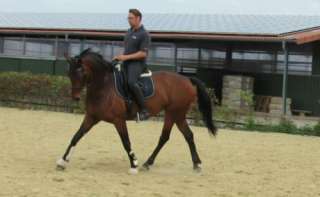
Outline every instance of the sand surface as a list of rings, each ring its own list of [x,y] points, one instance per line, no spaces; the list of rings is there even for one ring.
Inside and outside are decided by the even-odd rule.
[[[208,197],[215,196],[228,197],[234,196],[271,197],[275,196],[306,197],[320,196],[320,138],[299,136],[283,134],[234,131],[221,129],[217,139],[210,138],[205,128],[197,127],[192,127],[195,135],[195,141],[204,166],[201,174],[193,172],[189,150],[181,134],[175,127],[170,140],[160,154],[151,170],[147,172],[141,171],[136,175],[128,175],[129,162],[114,127],[107,123],[100,123],[78,144],[68,168],[63,172],[55,170],[55,162],[63,153],[71,137],[79,126],[83,116],[64,113],[22,110],[11,108],[0,108],[0,196],[11,197],[17,196],[22,197],[108,197],[119,196],[137,197],[148,196],[155,197],[170,196],[187,196]],[[132,121],[128,123],[132,145],[140,163],[144,162],[156,145],[162,126],[161,122],[148,121],[138,124]]]

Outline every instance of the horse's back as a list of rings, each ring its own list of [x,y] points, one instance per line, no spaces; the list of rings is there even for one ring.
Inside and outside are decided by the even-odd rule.
[[[179,82],[185,81],[183,82],[189,81],[189,78],[185,76],[172,71],[157,71],[153,72],[152,78],[156,81],[157,80],[163,79],[171,81],[173,81],[171,80]]]
[[[196,90],[194,86],[192,84],[189,78],[180,74],[174,72],[166,71],[155,71],[157,72],[153,72],[152,78],[153,78],[155,86],[155,99],[156,97],[159,103],[161,98],[165,105],[166,104],[174,105],[173,107],[183,106],[188,105],[196,100]]]

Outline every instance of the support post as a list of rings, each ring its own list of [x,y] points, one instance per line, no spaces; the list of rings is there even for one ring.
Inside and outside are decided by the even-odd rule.
[[[284,61],[283,78],[282,94],[283,100],[283,115],[286,115],[287,113],[287,86],[288,70],[288,62],[289,58],[288,47],[286,41],[283,41],[282,45],[284,54]]]
[[[177,47],[175,43],[174,45],[174,58],[175,72],[178,72],[179,69],[177,63],[178,63],[177,60]]]
[[[83,37],[80,41],[80,54],[84,49],[85,44],[85,40]]]
[[[230,45],[227,45],[226,49],[225,64],[227,70],[231,68],[232,64],[232,55],[233,49],[232,45],[228,44]]]
[[[4,52],[4,37],[1,37],[0,40],[0,53],[3,54]]]
[[[23,49],[22,54],[24,57],[26,54],[26,35],[23,35],[22,39],[23,47],[22,51]]]
[[[70,46],[69,35],[67,34],[65,34],[64,43],[64,49],[65,51],[63,52],[68,54],[69,56],[71,51],[70,50]]]
[[[200,47],[198,49],[198,68],[201,67],[202,67],[202,51]]]
[[[58,40],[58,36],[55,37],[54,50],[54,56],[55,58],[53,62],[53,66],[52,69],[53,75],[56,75],[56,65],[58,58],[58,49],[59,45]]]

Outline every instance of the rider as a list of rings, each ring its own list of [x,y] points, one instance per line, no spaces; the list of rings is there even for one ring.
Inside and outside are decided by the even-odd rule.
[[[137,9],[129,9],[128,20],[130,27],[125,36],[124,41],[124,52],[122,55],[118,55],[113,58],[114,60],[123,61],[124,68],[127,78],[129,89],[133,94],[140,110],[139,115],[140,120],[145,120],[149,117],[149,113],[145,106],[144,101],[143,94],[141,89],[137,82],[146,65],[146,59],[148,54],[148,50],[150,43],[150,38],[149,34],[144,27],[141,22],[142,16],[141,12]]]

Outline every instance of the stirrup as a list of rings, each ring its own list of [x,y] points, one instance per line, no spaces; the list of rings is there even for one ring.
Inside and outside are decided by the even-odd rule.
[[[136,121],[138,124],[141,120],[140,113],[142,112],[137,112],[137,116],[135,117],[137,117]],[[145,118],[142,120],[146,120],[149,119],[150,115],[149,112],[145,111],[147,112],[143,112],[143,113],[147,113]]]

